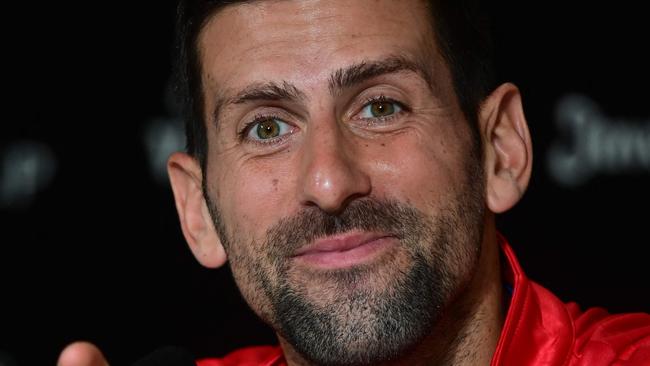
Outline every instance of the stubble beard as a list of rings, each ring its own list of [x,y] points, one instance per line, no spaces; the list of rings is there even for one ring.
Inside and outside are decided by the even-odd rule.
[[[269,304],[269,314],[261,315],[300,355],[315,365],[371,365],[399,358],[428,336],[449,306],[468,283],[480,255],[483,226],[483,177],[481,168],[475,166],[470,169],[467,181],[452,194],[443,207],[439,207],[435,217],[430,217],[413,207],[397,201],[366,198],[353,201],[339,215],[331,215],[315,207],[309,208],[292,217],[283,219],[268,230],[263,243],[246,243],[244,239],[229,235],[217,207],[210,199],[204,186],[204,193],[219,236],[227,252],[236,278],[236,271],[253,283]],[[327,284],[326,301],[308,296],[309,284],[296,278],[290,259],[295,250],[322,237],[352,231],[388,232],[400,241],[398,249],[408,265],[400,267],[396,276],[381,278],[382,266],[391,265],[391,256],[370,265],[319,273],[317,284]],[[260,255],[236,255],[243,244],[264,253]],[[255,309],[260,299],[246,298]],[[382,284],[375,287],[363,286],[368,281]]]

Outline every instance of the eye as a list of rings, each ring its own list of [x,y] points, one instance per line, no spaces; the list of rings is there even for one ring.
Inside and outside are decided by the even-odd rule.
[[[292,132],[293,132],[292,126],[277,118],[271,117],[261,117],[250,123],[246,128],[248,130],[247,137],[252,140],[262,141],[266,140],[270,140]]]
[[[400,103],[381,97],[381,98],[371,101],[362,108],[360,119],[371,119],[384,118],[398,113],[402,111],[403,109]]]

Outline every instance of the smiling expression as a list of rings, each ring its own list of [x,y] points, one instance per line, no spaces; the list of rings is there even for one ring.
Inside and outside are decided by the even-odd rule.
[[[263,1],[226,7],[210,19],[199,36],[199,46],[209,148],[204,183],[205,197],[238,285],[251,307],[307,358],[320,363],[371,363],[391,358],[419,341],[471,278],[480,251],[484,182],[476,144],[455,96],[448,69],[436,49],[428,11],[423,1],[328,1],[325,7],[318,1]]]

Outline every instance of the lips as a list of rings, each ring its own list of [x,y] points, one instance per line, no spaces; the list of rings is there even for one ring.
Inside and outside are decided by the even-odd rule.
[[[370,262],[375,258],[388,249],[396,244],[397,240],[394,236],[380,233],[366,233],[354,232],[318,239],[312,244],[297,250],[292,257],[295,261],[308,266],[323,269],[333,269],[349,267]]]

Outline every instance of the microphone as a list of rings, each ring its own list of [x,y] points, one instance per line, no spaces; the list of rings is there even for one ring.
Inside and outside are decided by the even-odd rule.
[[[160,348],[142,358],[132,365],[135,366],[196,366],[196,362],[192,354],[187,350],[183,348],[174,346],[168,346],[166,347]]]

